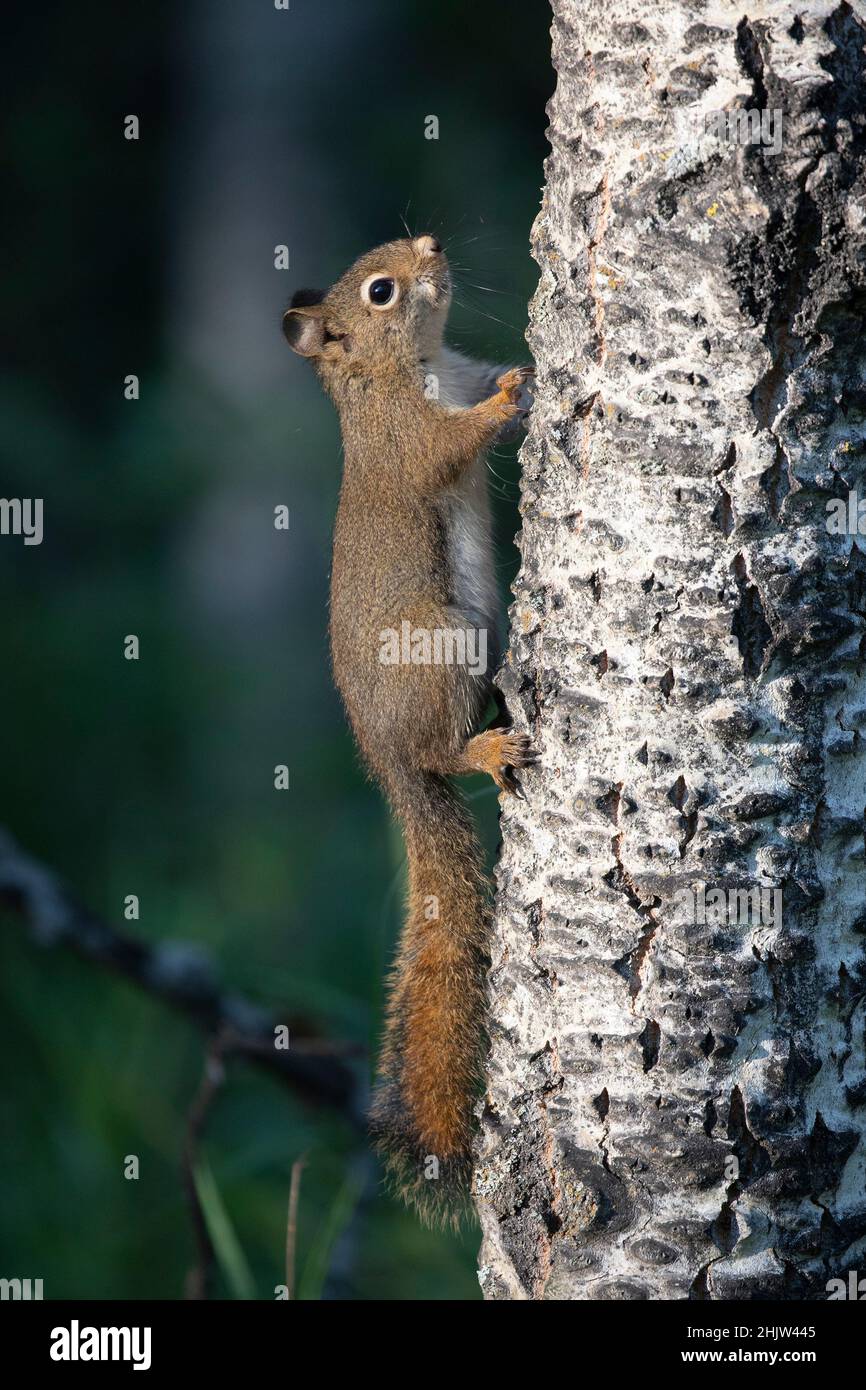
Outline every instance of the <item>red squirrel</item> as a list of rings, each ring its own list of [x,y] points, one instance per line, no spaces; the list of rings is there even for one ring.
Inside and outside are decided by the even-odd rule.
[[[370,1120],[378,1148],[402,1195],[429,1223],[458,1218],[470,1191],[473,1107],[481,1083],[485,1029],[485,982],[490,916],[482,853],[470,818],[449,777],[487,771],[501,790],[516,791],[515,771],[536,759],[527,737],[501,726],[478,730],[492,693],[497,606],[484,453],[508,424],[525,416],[530,368],[501,370],[463,357],[442,343],[452,292],[447,258],[434,236],[388,242],[360,257],[327,292],[297,291],[282,323],[292,350],[308,358],[339,413],[344,452],[343,476],[333,542],[330,635],[334,676],[364,762],[384,792],[403,829],[408,865],[408,912],[390,982],[385,1034]]]

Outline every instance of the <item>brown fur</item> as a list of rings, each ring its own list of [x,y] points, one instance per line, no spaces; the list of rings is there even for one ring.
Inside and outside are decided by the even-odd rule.
[[[449,774],[487,771],[500,787],[513,788],[508,770],[531,761],[527,739],[498,729],[475,734],[491,693],[490,677],[458,664],[382,664],[380,635],[408,620],[413,629],[466,629],[478,621],[458,607],[449,557],[445,495],[516,414],[526,369],[501,374],[496,391],[468,407],[447,409],[423,390],[427,365],[440,348],[451,293],[447,261],[429,237],[390,243],[360,258],[326,295],[303,291],[285,317],[289,345],[311,359],[340,416],[344,450],[344,472],[334,535],[330,629],[334,673],[364,760],[384,790],[404,830],[408,863],[408,914],[392,976],[380,1075],[371,1117],[378,1144],[404,1196],[429,1220],[447,1218],[468,1190],[473,1102],[481,1074],[485,1006],[484,981],[489,916],[480,849],[468,814],[446,779]],[[384,312],[362,300],[362,286],[377,272],[399,284],[399,300]],[[428,1176],[430,1158],[439,1163],[439,1182]]]

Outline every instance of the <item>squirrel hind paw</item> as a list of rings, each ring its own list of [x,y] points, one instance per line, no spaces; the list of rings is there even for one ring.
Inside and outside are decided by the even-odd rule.
[[[537,749],[533,745],[529,735],[522,733],[513,733],[509,732],[502,738],[501,751],[503,764],[512,768],[520,768],[534,765],[539,761],[540,755]]]
[[[494,728],[490,728],[471,742],[471,764],[475,770],[487,772],[501,790],[521,795],[513,771],[532,767],[537,763],[540,756],[527,734]]]
[[[516,776],[514,771],[536,766],[539,761],[540,755],[527,735],[521,734],[508,735],[508,747],[503,749],[504,755],[502,764],[494,776],[494,780],[500,789],[526,802],[527,798]]]

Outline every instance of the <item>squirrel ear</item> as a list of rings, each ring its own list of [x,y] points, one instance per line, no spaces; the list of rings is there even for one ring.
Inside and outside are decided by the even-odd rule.
[[[316,303],[294,308],[294,302],[299,296],[310,292],[300,291],[293,298],[293,306],[286,311],[282,323],[283,332],[290,347],[298,354],[307,357],[318,356],[324,343],[324,327],[321,310]]]

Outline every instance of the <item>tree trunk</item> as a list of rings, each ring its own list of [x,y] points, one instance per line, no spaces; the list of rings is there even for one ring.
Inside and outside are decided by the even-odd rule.
[[[490,983],[492,1044],[475,1182],[484,1234],[480,1279],[488,1299],[826,1299],[829,1279],[866,1264],[866,907],[864,903],[866,538],[857,535],[856,494],[864,498],[866,139],[863,4],[763,0],[748,10],[727,0],[621,0],[616,6],[554,0],[555,69],[546,193],[532,238],[541,273],[529,334],[538,369],[537,401],[523,453],[523,550],[503,685],[516,722],[533,734],[544,761],[523,779],[528,799],[505,809]],[[717,114],[737,108],[770,113],[750,144]]]

